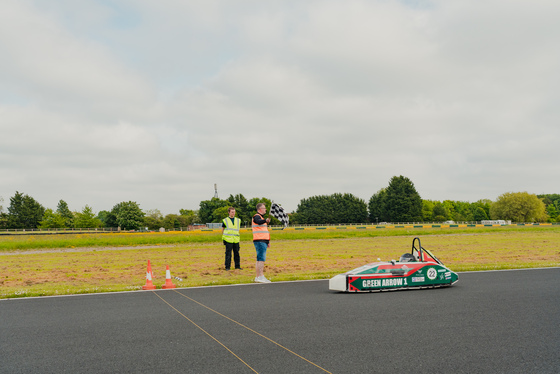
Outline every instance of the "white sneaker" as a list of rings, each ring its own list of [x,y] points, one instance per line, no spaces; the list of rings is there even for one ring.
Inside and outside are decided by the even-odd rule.
[[[256,282],[263,283],[270,283],[272,282],[263,276],[259,276],[261,277],[256,277],[254,281]]]

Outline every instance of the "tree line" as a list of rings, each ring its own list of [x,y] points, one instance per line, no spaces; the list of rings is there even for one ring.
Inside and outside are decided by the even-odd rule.
[[[516,222],[560,222],[560,194],[535,195],[524,192],[510,192],[502,194],[495,202],[485,199],[476,202],[423,200],[410,179],[403,176],[393,176],[386,187],[373,194],[368,202],[348,193],[337,193],[303,198],[298,205],[296,210],[290,213],[290,224],[348,224],[394,222],[411,222],[480,221],[488,219],[501,219]],[[237,215],[245,225],[249,225],[252,217],[256,212],[256,204],[263,201],[269,209],[272,202],[268,197],[258,197],[247,199],[243,194],[231,195],[226,199],[213,198],[200,202],[198,210],[179,209],[179,214],[170,214],[163,216],[158,209],[142,211],[137,203],[131,201],[118,203],[109,211],[100,211],[97,215],[88,204],[79,212],[71,211],[64,200],[60,200],[56,210],[46,209],[32,197],[16,191],[6,210],[0,197],[0,229],[71,228],[86,228],[119,227],[124,230],[137,230],[147,228],[154,231],[160,228],[173,229],[184,227],[197,223],[219,223],[228,215],[227,210],[230,206],[235,207]],[[280,225],[279,221],[271,216],[271,225]]]

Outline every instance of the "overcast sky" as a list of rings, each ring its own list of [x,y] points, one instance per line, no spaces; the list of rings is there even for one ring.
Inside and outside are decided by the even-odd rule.
[[[240,193],[249,198],[267,196],[292,211],[304,197],[348,192],[367,201],[395,175],[410,178],[423,199],[473,201],[496,198],[505,192],[560,193],[559,141],[560,127],[560,3],[556,0],[502,0],[368,1],[147,0],[1,0],[0,5],[0,192],[5,210],[16,191],[30,195],[47,208],[55,209],[61,198],[76,212],[87,204],[97,213],[123,201],[136,201],[143,210],[158,209],[164,214],[179,213],[179,209],[198,209],[200,200],[212,199],[216,182],[220,199]]]

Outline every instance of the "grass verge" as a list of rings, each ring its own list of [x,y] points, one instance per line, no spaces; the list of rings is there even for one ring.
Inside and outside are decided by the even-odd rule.
[[[53,238],[17,238],[21,242],[10,251],[3,243],[10,241],[1,237],[0,298],[4,298],[138,290],[145,284],[146,265],[149,258],[154,274],[154,284],[160,287],[165,281],[165,266],[169,264],[172,275],[183,279],[172,281],[179,287],[249,283],[254,279],[254,248],[247,233],[242,235],[241,252],[243,270],[223,271],[223,248],[219,233],[206,232],[195,235],[191,233],[161,234],[102,234],[100,239],[94,235],[63,238],[65,246]],[[439,229],[406,230],[401,229],[383,230],[361,230],[283,231],[273,232],[272,246],[267,255],[266,275],[273,281],[316,279],[324,279],[376,260],[398,259],[401,254],[409,251],[413,236],[420,236],[424,247],[429,249],[454,271],[484,270],[560,266],[559,227],[540,227],[521,228]],[[111,239],[107,235],[117,235]],[[98,240],[104,240],[100,246]]]

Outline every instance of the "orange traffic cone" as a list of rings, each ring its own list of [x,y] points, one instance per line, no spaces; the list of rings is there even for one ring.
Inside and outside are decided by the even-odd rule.
[[[169,265],[166,265],[166,279],[165,283],[162,287],[162,289],[167,289],[176,288],[176,287],[172,282],[169,267]]]
[[[148,260],[147,270],[146,277],[146,284],[141,288],[144,290],[154,290],[157,288],[155,287],[157,286],[153,285],[152,280],[153,275],[151,267],[150,260]]]

